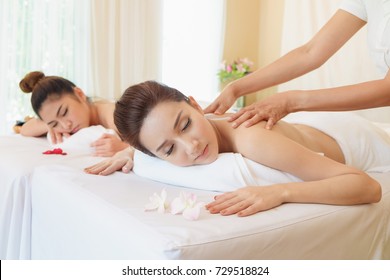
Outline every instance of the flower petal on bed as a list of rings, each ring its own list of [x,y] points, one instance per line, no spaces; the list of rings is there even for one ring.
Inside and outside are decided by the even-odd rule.
[[[185,204],[182,199],[181,197],[176,197],[172,202],[170,206],[170,210],[171,214],[175,215],[178,214],[182,213],[182,212],[185,208]]]
[[[166,197],[167,199],[167,193],[165,189],[164,188],[161,192],[161,195],[159,195],[156,193],[155,193],[149,198],[150,202],[149,203],[145,205],[145,211],[151,211],[156,210],[160,213],[164,213],[167,208]]]
[[[202,208],[205,204],[202,202],[198,202],[197,204],[190,208],[186,208],[183,212],[183,217],[189,220],[196,220],[199,218],[201,206]]]
[[[205,204],[201,202],[196,203],[197,198],[195,194],[191,193],[181,192],[179,197],[176,198],[172,201],[171,206],[171,213],[175,215],[176,214],[183,214],[184,218],[191,220],[195,220],[198,219],[200,212],[200,208]]]

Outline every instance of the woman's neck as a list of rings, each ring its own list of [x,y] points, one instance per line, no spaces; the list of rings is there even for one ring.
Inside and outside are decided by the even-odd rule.
[[[97,125],[101,124],[99,116],[97,107],[94,103],[90,102],[91,103],[88,103],[90,111],[90,125]]]
[[[219,117],[221,118],[216,118],[208,119],[214,130],[217,138],[219,150],[219,153],[232,152],[234,151],[231,139],[230,130],[232,129],[230,123],[227,122],[227,117]]]

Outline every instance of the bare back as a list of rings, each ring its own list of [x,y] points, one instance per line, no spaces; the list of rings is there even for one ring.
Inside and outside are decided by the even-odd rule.
[[[293,124],[282,121],[279,121],[273,128],[272,130],[283,135],[313,151],[318,153],[322,153],[329,158],[330,158],[341,163],[345,163],[345,159],[342,151],[336,140],[323,132],[319,130],[309,126],[300,124]],[[265,123],[264,121],[261,125],[264,127]]]
[[[288,123],[284,121],[280,121],[274,125],[271,131],[272,133],[276,133],[285,137],[301,145],[314,152],[322,154],[327,157],[341,163],[345,163],[345,159],[342,151],[335,139],[321,131],[312,127],[305,125]],[[230,123],[221,119],[221,121],[211,121],[224,133],[231,136],[224,139],[234,138],[234,134],[241,135],[242,130],[246,130],[250,129],[257,130],[265,130],[265,121],[260,122],[251,128],[239,128],[233,129]],[[234,149],[234,145],[226,151],[241,152]],[[228,143],[228,145],[232,145],[232,143]]]

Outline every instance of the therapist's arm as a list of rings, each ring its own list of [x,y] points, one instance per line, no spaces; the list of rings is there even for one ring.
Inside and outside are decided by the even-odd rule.
[[[304,91],[299,91],[296,95],[294,91],[286,93],[287,99],[289,99],[290,112],[303,111],[322,111],[320,110],[334,111],[355,110],[372,108],[377,107],[390,106],[390,74],[388,72],[385,78],[352,85],[339,87],[335,88]]]
[[[367,23],[355,16],[343,10],[338,10],[335,14],[309,42],[293,50],[274,62],[248,75],[229,84],[221,93],[214,102],[205,109],[205,113],[216,113],[222,114],[231,106],[238,97],[288,81],[303,75],[319,67],[323,64],[336,52],[359,30]]]

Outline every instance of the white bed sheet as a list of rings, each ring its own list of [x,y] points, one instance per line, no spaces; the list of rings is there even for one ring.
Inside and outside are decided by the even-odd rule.
[[[46,138],[24,137],[20,135],[0,136],[0,176],[1,180],[0,187],[0,259],[30,259],[31,211],[30,176],[36,166],[48,164],[60,163],[66,165],[77,166],[81,168],[102,160],[99,158],[95,158],[88,155],[84,152],[70,153],[66,156],[56,155],[44,155],[41,153],[51,148]]]
[[[285,259],[300,258],[363,258],[381,258],[390,259],[389,228],[389,174],[373,174],[382,184],[384,195],[380,204],[348,207],[291,204],[247,218],[221,217],[203,212],[200,221],[188,222],[181,217],[142,212],[143,206],[154,191],[159,191],[166,185],[140,178],[134,175],[117,174],[105,178],[83,174],[82,168],[102,160],[82,152],[65,156],[42,155],[42,152],[50,148],[46,139],[23,137],[19,135],[1,136],[0,143],[0,253],[0,259],[52,258],[57,259],[91,259],[156,258],[160,259],[249,258]],[[37,185],[33,188],[34,214],[33,233],[31,229],[31,174]],[[215,193],[194,191],[201,196],[202,201],[209,201]],[[168,186],[171,197],[177,196],[181,188]],[[306,236],[318,233],[307,245]],[[61,175],[68,175],[75,180],[71,181]],[[386,128],[386,124],[378,124],[381,128]],[[363,236],[363,229],[367,231]]]
[[[33,212],[32,234],[32,259],[39,259],[390,259],[390,174],[370,174],[382,183],[383,197],[380,203],[355,206],[337,206],[313,204],[286,204],[271,210],[248,217],[242,218],[234,216],[225,217],[218,215],[212,215],[203,209],[199,221],[187,221],[181,215],[162,214],[144,211],[144,206],[150,196],[155,192],[159,192],[165,187],[170,198],[176,197],[183,188],[167,185],[141,178],[133,173],[127,174],[117,173],[112,176],[103,177],[84,174],[81,170],[67,166],[53,165],[37,167],[32,178],[32,196]],[[211,192],[186,189],[198,195],[198,201],[209,202],[215,193]]]

